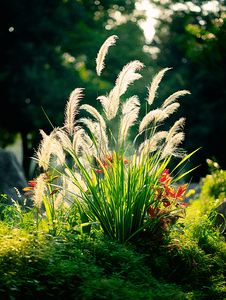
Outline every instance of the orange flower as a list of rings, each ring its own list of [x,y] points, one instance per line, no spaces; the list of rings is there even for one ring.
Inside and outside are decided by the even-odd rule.
[[[34,189],[35,188],[37,184],[37,180],[35,178],[33,181],[29,181],[28,183],[30,186],[31,187],[26,187],[22,190],[24,191],[28,191],[33,190],[32,192],[25,193],[24,195],[27,195],[34,194]]]

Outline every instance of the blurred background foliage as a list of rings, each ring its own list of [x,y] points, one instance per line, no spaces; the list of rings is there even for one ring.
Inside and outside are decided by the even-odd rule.
[[[160,105],[170,94],[182,89],[190,90],[192,95],[181,98],[181,106],[178,112],[165,123],[168,129],[179,116],[185,116],[187,121],[185,127],[186,139],[183,146],[189,153],[199,147],[203,148],[192,157],[190,168],[202,164],[200,168],[195,171],[193,180],[197,181],[208,172],[205,159],[215,156],[221,166],[226,169],[226,162],[224,152],[224,139],[226,132],[225,120],[226,116],[225,104],[226,96],[225,78],[226,62],[226,22],[225,1],[200,1],[148,0],[144,1],[102,0],[32,0],[10,0],[4,1],[0,14],[1,32],[0,67],[1,112],[0,123],[0,147],[3,148],[13,143],[19,132],[22,139],[23,151],[23,166],[27,175],[29,174],[30,159],[40,140],[39,127],[48,133],[53,129],[41,109],[43,108],[54,126],[61,126],[63,122],[65,105],[71,91],[77,87],[85,87],[83,103],[88,103],[100,108],[96,96],[107,93],[113,87],[116,77],[124,65],[130,61],[137,59],[143,62],[146,67],[142,72],[143,78],[130,87],[125,96],[126,98],[135,93],[141,100],[141,116],[145,113],[147,92],[146,86],[151,82],[153,75],[163,68],[172,66],[173,70],[167,72],[160,86],[153,108]],[[100,78],[95,74],[95,58],[100,47],[107,37],[114,34],[118,35],[117,46],[110,48],[106,61],[106,66]],[[155,35],[151,39],[148,34],[153,31],[153,24],[155,29]],[[152,21],[143,26],[147,20]],[[156,13],[150,16],[150,12]]]

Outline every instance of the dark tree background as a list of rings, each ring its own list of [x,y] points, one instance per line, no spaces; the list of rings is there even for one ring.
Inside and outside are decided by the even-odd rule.
[[[0,20],[1,24],[0,41],[1,39],[0,68],[1,111],[0,120],[0,146],[4,147],[13,142],[17,132],[21,133],[23,144],[23,164],[26,174],[28,174],[30,158],[33,154],[33,149],[37,147],[40,137],[38,130],[42,127],[47,133],[52,129],[43,112],[42,106],[54,126],[61,126],[63,121],[65,104],[70,93],[75,87],[85,87],[85,102],[96,104],[97,91],[103,93],[110,89],[119,71],[127,61],[126,53],[123,57],[121,52],[114,52],[111,66],[105,72],[102,79],[98,79],[95,73],[95,58],[100,47],[107,37],[113,34],[119,34],[125,49],[129,52],[128,57],[132,58],[133,54],[142,52],[143,33],[135,23],[128,25],[114,26],[114,12],[118,11],[123,15],[127,16],[128,22],[134,9],[133,1],[110,0],[100,1],[54,0],[19,0],[10,0],[2,2]],[[107,24],[113,30],[106,30]],[[131,38],[134,42],[131,48]]]

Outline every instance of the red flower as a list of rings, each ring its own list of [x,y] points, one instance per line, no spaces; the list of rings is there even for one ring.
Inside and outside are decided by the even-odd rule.
[[[169,169],[165,169],[163,173],[161,175],[162,178],[159,179],[159,181],[165,183],[165,184],[169,184],[172,179],[171,177],[170,179]]]
[[[175,192],[174,188],[168,185],[164,185],[165,192],[164,195],[166,198],[170,197],[171,198],[175,198]]]
[[[129,160],[128,162],[125,158],[124,160],[124,164],[128,164],[129,162]],[[121,160],[121,157],[118,159]]]
[[[184,195],[186,191],[187,185],[186,183],[185,185],[179,186],[176,192],[175,193],[175,198],[179,200],[183,200],[184,199]]]
[[[167,207],[171,205],[171,202],[167,200],[163,201],[164,208],[165,207]]]
[[[151,205],[148,209],[148,213],[151,217],[155,217],[153,216],[158,213],[160,210],[159,206],[158,208],[157,206],[155,210]]]
[[[153,217],[155,213],[155,211],[153,207],[151,205],[148,209],[148,214]]]
[[[35,188],[37,184],[37,180],[35,178],[33,181],[29,181],[28,183],[30,186],[31,187],[26,187],[22,190],[24,191],[27,191],[34,190],[34,187]],[[34,191],[32,192],[30,192],[23,194],[26,195],[34,194]]]
[[[112,167],[113,159],[113,157],[111,156],[106,155],[107,161],[109,162],[103,163],[101,159],[97,160],[101,162],[99,165],[99,168],[101,168],[106,167],[104,168]],[[100,173],[104,173],[104,171],[99,169],[94,169],[96,172]],[[124,164],[128,164],[129,163],[128,161],[124,159]],[[121,157],[119,157],[119,161],[121,161]],[[115,158],[115,155],[114,156]]]
[[[112,163],[113,163],[113,158],[114,156],[115,158],[115,153],[113,157],[112,156],[110,156],[106,155],[107,160]],[[128,164],[129,163],[124,157],[124,164]],[[119,161],[121,161],[121,155],[119,158]]]
[[[111,162],[112,164],[113,162],[113,158],[110,156],[106,155],[107,160]]]
[[[168,185],[165,185],[164,183],[164,188],[165,190],[163,194],[163,195],[166,199],[171,198],[178,200],[182,200],[184,199],[184,195],[186,191],[187,184],[183,185],[184,186],[179,186],[175,192],[175,189],[174,188]]]
[[[178,202],[178,204],[186,207],[190,207],[190,205],[185,203]],[[178,206],[177,205],[177,207],[178,207]]]

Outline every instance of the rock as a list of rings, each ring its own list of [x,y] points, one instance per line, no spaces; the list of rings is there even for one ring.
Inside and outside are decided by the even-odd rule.
[[[193,200],[198,198],[201,192],[201,186],[200,182],[194,183],[189,183],[187,187],[186,192],[184,199],[184,202],[188,204],[189,204],[190,200]]]
[[[215,225],[219,227],[220,227],[220,229],[224,231],[225,234],[226,230],[226,200],[222,202],[216,209],[216,210],[218,213],[218,214],[215,221]]]
[[[8,204],[12,204],[12,199],[19,202],[19,205],[23,203],[25,199],[24,194],[22,190],[24,187],[28,186],[28,183],[22,167],[19,163],[14,153],[6,149],[0,149],[0,187],[1,193],[6,194],[8,200]],[[22,195],[18,195],[18,190],[19,192]],[[28,206],[31,203],[27,203]]]

